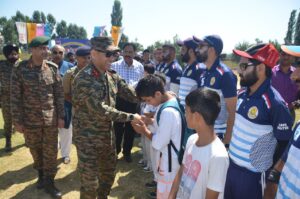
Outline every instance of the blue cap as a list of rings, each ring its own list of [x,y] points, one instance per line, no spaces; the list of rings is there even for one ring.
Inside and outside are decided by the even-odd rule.
[[[206,36],[202,39],[200,39],[195,36],[193,36],[193,39],[199,44],[201,44],[205,42],[212,46],[212,48],[213,46],[216,52],[218,56],[219,55],[220,55],[223,49],[223,42],[221,38],[219,37],[221,36],[215,35],[209,35],[207,36]]]
[[[198,47],[198,43],[192,38],[188,38],[183,41],[180,40],[176,42],[178,46],[183,46],[183,45],[187,47],[188,48],[194,49],[194,50]]]
[[[83,56],[90,55],[91,48],[90,47],[84,46],[85,47],[81,47],[77,48],[76,52],[76,56]]]

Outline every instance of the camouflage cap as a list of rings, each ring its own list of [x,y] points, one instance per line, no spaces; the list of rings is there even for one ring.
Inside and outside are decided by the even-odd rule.
[[[91,40],[91,45],[92,49],[103,51],[115,51],[119,50],[119,48],[113,45],[113,42],[111,38],[109,37],[93,37]]]
[[[29,45],[29,47],[37,47],[43,45],[48,45],[48,44],[50,40],[50,38],[45,36],[38,36],[34,38],[33,38]]]

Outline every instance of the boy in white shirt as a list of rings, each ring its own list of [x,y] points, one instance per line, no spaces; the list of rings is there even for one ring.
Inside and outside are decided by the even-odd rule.
[[[222,199],[225,185],[227,171],[229,164],[228,154],[224,145],[214,133],[214,123],[220,111],[220,96],[214,91],[203,88],[201,88],[191,92],[185,99],[186,105],[186,118],[188,127],[196,130],[197,134],[190,135],[186,146],[182,164],[177,174],[173,184],[169,199]]]
[[[172,142],[178,150],[180,148],[181,134],[182,121],[180,113],[175,108],[167,107],[162,110],[160,115],[159,124],[157,122],[157,111],[154,117],[153,124],[154,128],[153,130],[154,134],[147,128],[146,123],[141,122],[139,123],[132,123],[133,126],[136,132],[145,135],[148,139],[152,140],[152,147],[160,152],[160,159],[159,163],[154,169],[158,170],[157,183],[157,199],[167,199],[174,179],[179,168],[180,167],[177,154],[173,149],[168,150],[168,146],[172,140]],[[171,102],[178,103],[177,99],[172,95],[165,91],[163,81],[158,77],[154,75],[150,75],[140,80],[136,88],[136,93],[138,97],[148,104],[154,106],[158,106],[158,110],[164,103]]]

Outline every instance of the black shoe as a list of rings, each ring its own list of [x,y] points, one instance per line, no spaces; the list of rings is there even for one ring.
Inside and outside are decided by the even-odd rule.
[[[11,137],[6,137],[5,151],[6,152],[11,152],[12,151],[11,142]]]
[[[151,192],[148,194],[149,198],[150,198],[153,199],[151,198],[156,199],[156,192]]]
[[[148,188],[156,188],[157,184],[157,182],[153,180],[152,182],[148,183],[147,183],[144,185]]]
[[[131,163],[132,161],[131,155],[124,155],[124,158],[126,162]]]
[[[62,197],[62,193],[56,188],[54,184],[54,180],[51,178],[45,178],[44,183],[44,188],[45,192],[51,195],[53,197],[51,198],[56,198],[58,199]]]
[[[43,172],[42,170],[38,170],[38,174],[37,187],[36,185],[37,189],[41,189],[44,188]]]

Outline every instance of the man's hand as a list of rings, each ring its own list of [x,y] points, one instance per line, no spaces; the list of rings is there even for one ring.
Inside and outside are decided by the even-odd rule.
[[[146,132],[147,128],[146,124],[142,121],[136,122],[131,121],[133,122],[131,122],[133,129],[134,127],[135,132],[139,133],[140,134],[144,134]]]
[[[153,118],[146,116],[142,116],[142,120],[146,125],[150,125],[153,124]]]
[[[15,124],[14,123],[15,130],[19,132],[20,133],[24,133],[24,129],[23,125]]]
[[[142,116],[138,114],[134,114],[134,119],[130,122],[133,123],[140,123],[142,120]]]
[[[62,119],[58,119],[58,128],[64,128],[64,120]]]
[[[274,199],[276,195],[278,185],[274,183],[270,182],[268,182],[266,187],[264,195],[264,199]]]

